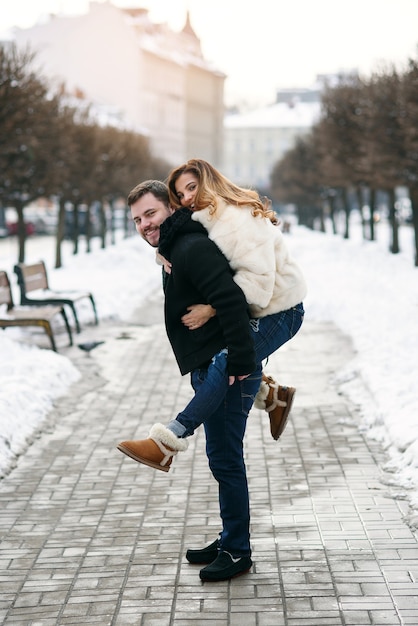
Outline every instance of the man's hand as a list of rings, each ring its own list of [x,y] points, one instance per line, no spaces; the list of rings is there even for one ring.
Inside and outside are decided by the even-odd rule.
[[[201,327],[212,317],[216,316],[216,311],[211,305],[199,304],[195,304],[187,307],[188,313],[182,316],[181,320],[184,325],[191,330],[194,330]]]
[[[235,376],[229,376],[229,384],[230,386],[233,385],[236,380],[241,381],[251,375],[249,374],[245,374],[247,375]]]

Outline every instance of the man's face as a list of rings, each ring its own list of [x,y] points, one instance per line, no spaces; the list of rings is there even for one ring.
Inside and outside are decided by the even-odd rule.
[[[143,196],[133,204],[131,206],[131,214],[137,231],[152,247],[158,247],[160,235],[160,226],[173,212],[171,207],[165,205],[162,201],[158,199],[150,192]]]

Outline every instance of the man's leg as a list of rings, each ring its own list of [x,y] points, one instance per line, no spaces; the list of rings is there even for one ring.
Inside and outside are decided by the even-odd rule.
[[[227,552],[232,558],[231,563],[226,565],[226,579],[243,572],[240,568],[240,558],[246,572],[251,564],[250,534],[249,529],[250,519],[248,486],[243,451],[243,442],[248,414],[251,408],[261,380],[261,364],[256,371],[249,377],[242,381],[237,381],[229,388],[224,401],[210,418],[204,424],[206,435],[206,450],[211,471],[219,486],[219,494],[220,514],[222,522],[222,531],[220,535],[220,555]],[[212,571],[205,568],[201,572],[201,578],[205,580],[224,580],[222,571],[216,572],[211,579]]]

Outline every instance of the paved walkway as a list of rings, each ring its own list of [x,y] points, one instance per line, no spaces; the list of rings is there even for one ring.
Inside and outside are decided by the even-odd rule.
[[[184,557],[186,546],[199,547],[215,538],[219,528],[216,486],[207,468],[202,431],[191,440],[189,450],[176,458],[168,474],[136,464],[114,448],[121,439],[144,437],[155,420],[166,421],[181,408],[191,393],[187,376],[181,379],[167,342],[161,319],[161,302],[157,295],[137,316],[142,325],[101,326],[84,330],[83,335],[107,340],[89,357],[75,347],[65,350],[83,372],[83,379],[56,405],[49,430],[36,440],[11,474],[0,483],[0,520],[2,539],[0,550],[0,621],[4,626],[102,625],[175,626],[314,626],[418,624],[418,539],[403,521],[403,502],[394,500],[380,479],[383,454],[357,431],[355,413],[330,383],[330,374],[351,356],[350,343],[332,325],[306,322],[298,337],[270,360],[266,371],[299,388],[290,422],[280,441],[271,440],[265,412],[252,410],[246,438],[246,454],[252,505],[252,535],[254,566],[250,574],[224,583],[204,584],[198,579],[199,566],[189,566]]]

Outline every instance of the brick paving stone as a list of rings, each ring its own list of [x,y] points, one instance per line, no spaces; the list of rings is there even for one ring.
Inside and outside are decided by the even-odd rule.
[[[203,584],[198,577],[200,566],[189,566],[184,557],[187,547],[198,547],[214,540],[219,530],[217,487],[207,467],[202,429],[191,439],[187,453],[177,455],[168,474],[135,464],[114,448],[121,439],[145,437],[154,421],[166,422],[182,408],[192,394],[188,378],[180,376],[163,330],[160,294],[155,294],[130,324],[105,324],[86,330],[90,338],[106,339],[100,350],[87,357],[75,347],[63,350],[82,371],[82,378],[57,402],[46,428],[0,485],[0,622],[5,626],[54,626],[95,624],[117,626],[226,626],[366,626],[418,624],[418,542],[415,530],[406,524],[407,504],[393,498],[382,469],[386,458],[376,442],[366,440],[358,427],[357,413],[332,384],[332,375],[353,356],[349,340],[330,324],[307,322],[295,339],[270,358],[265,370],[283,383],[297,386],[296,402],[285,433],[277,443],[270,438],[267,414],[257,410],[251,412],[245,446],[252,511],[252,538],[254,565],[249,575],[216,584]]]

